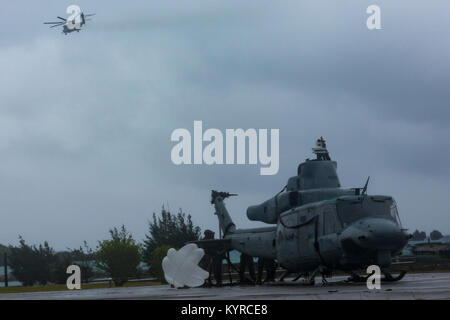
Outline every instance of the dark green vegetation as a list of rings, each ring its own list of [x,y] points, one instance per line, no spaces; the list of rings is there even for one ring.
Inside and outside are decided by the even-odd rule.
[[[180,210],[176,215],[166,211],[163,206],[160,217],[156,217],[156,214],[153,214],[153,221],[149,222],[149,232],[144,243],[144,254],[145,258],[150,259],[152,252],[157,248],[164,245],[168,245],[177,249],[182,247],[186,242],[200,239],[201,231],[199,227],[194,225],[192,221],[191,215],[187,215]]]
[[[120,230],[114,228],[110,230],[111,239],[99,242],[96,255],[96,266],[101,270],[111,276],[116,286],[122,286],[128,279],[130,277],[136,276],[137,272],[137,266],[141,260],[140,247],[123,225]]]
[[[154,250],[153,251],[148,262],[148,263],[151,267],[151,272],[152,276],[153,276],[161,282],[164,283],[166,282],[164,275],[164,273],[162,267],[162,262],[168,251],[171,247],[172,246],[167,245],[163,245],[159,247],[158,247]]]
[[[191,215],[187,215],[180,210],[176,215],[166,211],[163,206],[161,213],[161,217],[157,217],[153,213],[153,221],[149,222],[149,232],[145,237],[143,253],[144,259],[150,267],[150,274],[162,282],[165,282],[164,276],[161,264],[163,259],[166,255],[168,249],[172,247],[179,250],[185,243],[190,241],[199,240],[201,232],[200,228],[194,225],[192,221]]]
[[[425,232],[423,231],[419,232],[421,231],[415,230],[413,234],[412,235],[412,239],[410,240],[417,241],[422,241],[426,239],[426,237],[427,237]]]
[[[444,235],[440,232],[436,230],[435,230],[430,233],[430,239],[433,240],[438,240],[442,238],[443,236]]]
[[[172,214],[163,208],[160,215],[153,214],[153,219],[149,223],[149,232],[146,236],[146,240],[142,244],[137,242],[124,226],[110,229],[108,239],[99,242],[95,251],[88,246],[85,241],[78,249],[69,249],[58,253],[46,242],[36,245],[30,245],[21,237],[19,237],[19,246],[0,246],[0,264],[3,264],[3,253],[8,252],[8,265],[12,273],[9,280],[17,280],[27,287],[39,285],[48,288],[59,288],[58,283],[64,288],[68,276],[66,272],[68,265],[77,264],[81,269],[82,283],[86,284],[91,279],[97,277],[110,277],[116,286],[123,286],[131,278],[140,278],[144,275],[150,275],[163,282],[164,278],[161,263],[169,248],[173,247],[178,249],[189,241],[200,239],[200,228],[194,225],[190,215],[187,215],[181,211],[176,214]],[[5,288],[0,292],[18,292],[19,289]],[[141,262],[146,262],[150,268],[138,268]]]
[[[9,246],[8,251],[8,266],[12,269],[12,273],[15,279],[21,282],[25,286],[31,286],[36,284],[43,285],[50,283],[62,284],[66,282],[67,276],[66,270],[69,265],[76,263],[81,267],[82,273],[82,279],[87,280],[92,273],[92,268],[86,263],[94,257],[92,251],[85,243],[85,248],[74,249],[67,251],[57,253],[51,248],[47,242],[37,245],[28,245],[21,236],[18,247]]]
[[[416,241],[423,241],[427,239],[427,235],[426,232],[422,231],[420,231],[416,229],[412,234],[412,236],[411,240]],[[443,235],[440,231],[436,230],[433,230],[429,235],[430,240],[438,240],[442,238],[443,236]]]
[[[9,248],[6,246],[0,244],[0,266],[3,266],[4,264],[4,254],[7,253],[9,254]]]

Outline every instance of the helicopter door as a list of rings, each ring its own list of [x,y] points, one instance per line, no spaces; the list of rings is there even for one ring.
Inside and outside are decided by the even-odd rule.
[[[323,210],[319,220],[320,221],[318,231],[318,249],[320,253],[321,258],[326,265],[330,266],[334,266],[338,263],[340,255],[340,248],[338,236],[341,230],[340,222],[337,217],[336,210],[335,206],[331,205],[327,205]]]
[[[277,259],[280,264],[285,268],[289,270],[294,270],[299,269],[300,265],[298,257],[298,243],[297,239],[298,231],[297,224],[298,226],[298,215],[293,209],[289,214],[285,214],[280,218],[280,222],[278,225],[276,245],[277,247]]]
[[[301,264],[302,269],[310,270],[315,268],[320,261],[319,257],[317,253],[314,245],[316,237],[316,232],[317,218],[313,215],[316,215],[311,207],[306,215],[300,215],[300,221],[306,222],[298,228],[298,247]]]

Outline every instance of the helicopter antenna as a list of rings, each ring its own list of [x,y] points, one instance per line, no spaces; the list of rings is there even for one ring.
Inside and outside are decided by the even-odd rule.
[[[365,195],[367,191],[368,184],[370,179],[370,177],[369,175],[364,186],[362,190],[362,195]]]

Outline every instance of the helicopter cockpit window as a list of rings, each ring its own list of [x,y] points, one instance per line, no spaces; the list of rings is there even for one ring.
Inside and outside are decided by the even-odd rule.
[[[390,211],[391,215],[395,221],[396,221],[399,226],[401,226],[400,218],[399,218],[397,206],[395,201],[392,201],[392,203],[390,207]]]
[[[337,209],[339,217],[340,218],[342,222],[344,227],[364,217],[364,213],[361,201],[349,201],[345,200],[347,201],[339,201],[337,205]]]
[[[374,217],[385,218],[393,221],[400,226],[400,223],[395,203],[392,198],[386,197],[368,197],[360,200],[345,200],[339,201],[337,207],[339,216],[345,226],[354,222],[355,221],[365,217]]]
[[[366,209],[371,216],[380,217],[386,218],[391,220],[400,226],[400,222],[398,216],[397,210],[395,205],[395,201],[389,197],[380,198],[374,197],[370,197],[365,205]]]

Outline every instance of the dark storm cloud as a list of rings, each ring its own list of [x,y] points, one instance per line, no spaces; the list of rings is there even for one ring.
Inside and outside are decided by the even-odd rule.
[[[281,189],[301,161],[309,156],[314,139],[322,135],[327,139],[332,157],[339,161],[338,168],[343,186],[362,186],[368,174],[372,177],[370,192],[395,195],[402,211],[402,221],[408,228],[439,228],[450,234],[444,201],[448,195],[450,147],[445,138],[449,136],[450,76],[448,2],[438,0],[432,3],[380,1],[383,31],[368,31],[365,25],[367,1],[349,1],[339,5],[333,2],[269,1],[191,1],[179,3],[136,1],[131,4],[120,1],[79,1],[81,8],[98,14],[82,33],[65,36],[40,24],[65,13],[65,5],[52,1],[34,3],[25,8],[9,1],[1,11],[2,37],[0,44],[0,207],[9,221],[0,230],[0,243],[15,243],[19,233],[32,242],[48,240],[59,249],[76,246],[85,238],[92,244],[106,235],[107,228],[124,223],[141,239],[146,231],[146,220],[165,203],[175,210],[183,206],[202,227],[215,227],[217,222],[209,202],[209,190],[214,188],[240,193],[228,205],[239,227],[256,225],[246,220],[245,210],[248,205],[263,201]],[[259,176],[259,166],[174,166],[170,160],[170,135],[176,127],[192,130],[193,120],[202,120],[204,128],[280,128],[280,172],[274,176]],[[24,21],[11,32],[4,33],[18,16]],[[423,194],[430,196],[431,204],[419,202]]]

